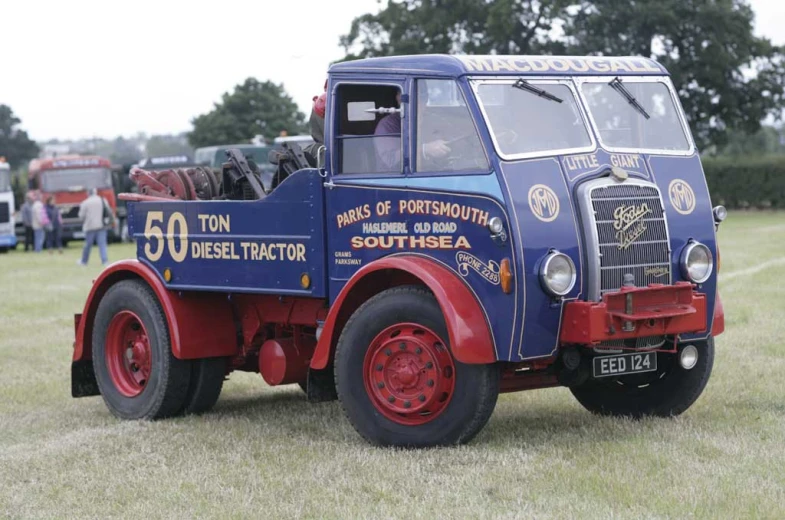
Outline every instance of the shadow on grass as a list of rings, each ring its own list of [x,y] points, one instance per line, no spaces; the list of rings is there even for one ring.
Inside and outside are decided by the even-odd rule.
[[[470,445],[496,448],[554,446],[574,446],[599,440],[621,441],[639,436],[641,432],[668,428],[669,419],[647,419],[639,420],[597,417],[580,408],[555,406],[551,403],[539,403],[525,409],[506,403],[500,403],[487,425]],[[258,421],[271,433],[316,441],[333,441],[345,443],[353,431],[338,402],[308,403],[303,393],[293,388],[289,391],[222,397],[212,412],[204,415],[204,419],[218,423],[229,420]],[[365,444],[358,435],[356,441]]]

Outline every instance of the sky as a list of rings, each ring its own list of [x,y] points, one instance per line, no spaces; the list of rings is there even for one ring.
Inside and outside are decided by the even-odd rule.
[[[210,111],[222,95],[249,76],[282,84],[307,115],[313,96],[321,93],[329,64],[345,55],[338,38],[347,32],[354,17],[379,10],[379,0],[275,0],[200,2],[167,0],[98,0],[0,0],[0,104],[8,104],[22,121],[22,127],[36,140],[129,136],[142,132],[150,135],[188,131],[194,116]],[[756,14],[756,34],[765,36],[778,44],[785,44],[785,0],[750,0]]]

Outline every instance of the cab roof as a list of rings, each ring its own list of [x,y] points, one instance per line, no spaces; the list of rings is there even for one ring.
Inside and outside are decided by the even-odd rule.
[[[467,75],[488,75],[492,76],[509,75],[558,75],[565,76],[588,75],[668,75],[667,70],[657,62],[648,58],[632,56],[624,57],[594,56],[516,56],[494,55],[407,55],[364,59],[338,63],[330,66],[329,74],[344,73],[367,74],[423,74],[452,77]]]

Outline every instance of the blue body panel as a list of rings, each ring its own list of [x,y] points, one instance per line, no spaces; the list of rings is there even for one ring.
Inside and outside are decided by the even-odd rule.
[[[317,170],[302,170],[286,179],[270,196],[260,201],[188,201],[129,203],[129,230],[137,240],[137,257],[152,268],[163,281],[163,269],[170,269],[173,276],[168,288],[228,292],[251,292],[326,297],[324,215],[322,179]],[[154,226],[160,227],[167,238],[162,241],[144,232]],[[305,289],[299,284],[303,273],[310,275],[311,285]],[[182,230],[177,215],[181,215],[188,228]],[[180,258],[185,248],[186,254]]]
[[[387,255],[404,253],[425,256],[441,264],[467,283],[477,297],[491,326],[499,358],[506,358],[512,343],[512,324],[520,320],[517,303],[520,299],[518,287],[512,294],[505,294],[500,287],[499,270],[502,259],[507,258],[517,266],[516,253],[509,238],[505,241],[492,239],[486,223],[493,217],[501,217],[506,230],[510,230],[511,222],[501,202],[490,196],[441,190],[425,190],[366,185],[337,181],[327,195],[327,233],[330,238],[328,262],[330,304],[343,286],[360,267]]]
[[[412,174],[410,152],[415,126],[410,119],[403,119],[403,174],[333,174],[334,161],[328,145],[325,172],[312,169],[296,172],[264,200],[247,202],[146,202],[129,204],[129,223],[138,243],[138,256],[163,278],[164,269],[170,269],[174,278],[167,285],[173,289],[305,295],[324,299],[331,305],[350,278],[363,266],[388,255],[413,254],[432,259],[462,279],[475,295],[492,332],[498,360],[517,361],[553,356],[556,352],[563,308],[568,301],[587,298],[587,249],[576,198],[579,185],[607,174],[613,166],[623,168],[629,176],[656,183],[661,191],[669,228],[673,281],[680,281],[679,256],[688,239],[704,242],[716,256],[716,242],[709,194],[697,154],[652,155],[643,153],[612,153],[597,145],[593,152],[502,162],[495,153],[490,134],[468,84],[467,76],[514,74],[559,76],[598,75],[667,75],[658,63],[642,58],[486,57],[419,56],[380,58],[332,65],[327,91],[331,93],[338,82],[375,83],[401,86],[405,101],[416,77],[456,77],[473,116],[491,166],[487,172]],[[569,255],[578,270],[575,287],[562,299],[554,299],[542,289],[539,279],[540,263],[552,248]],[[514,275],[513,291],[505,295],[500,286],[499,265],[508,258]],[[709,311],[715,307],[716,272],[698,290],[706,294]],[[503,220],[505,239],[492,238],[486,223],[495,216]],[[168,235],[159,259],[157,240],[150,232],[151,222]],[[336,103],[332,95],[325,118],[330,121]],[[333,139],[334,125],[325,125],[326,143]],[[310,275],[311,285],[303,289],[300,282],[303,273]],[[710,311],[705,330],[693,337],[707,337],[712,318]],[[187,254],[182,254],[182,235],[187,235]],[[171,221],[183,219],[187,232]],[[213,258],[203,258],[208,247]]]

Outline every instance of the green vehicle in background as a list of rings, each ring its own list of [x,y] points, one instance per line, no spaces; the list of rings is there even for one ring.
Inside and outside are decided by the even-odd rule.
[[[274,171],[274,165],[269,163],[268,156],[273,147],[268,145],[242,144],[229,144],[227,145],[209,146],[196,149],[194,155],[194,161],[197,165],[204,166],[208,166],[216,170],[220,170],[222,163],[226,162],[226,157],[225,151],[231,148],[240,149],[245,156],[252,159],[263,172],[268,171]]]

